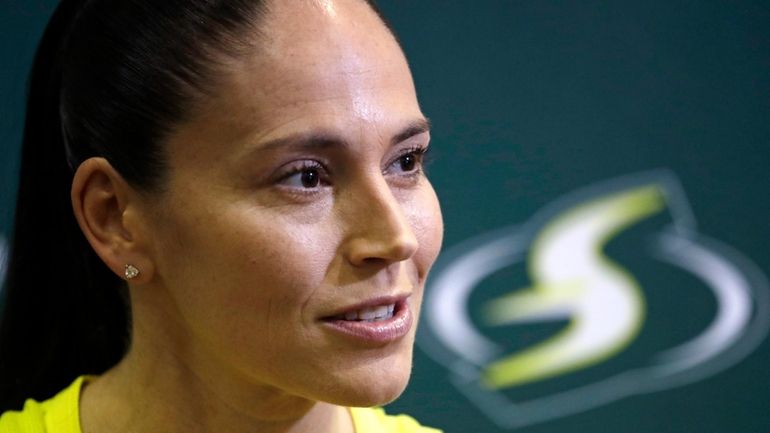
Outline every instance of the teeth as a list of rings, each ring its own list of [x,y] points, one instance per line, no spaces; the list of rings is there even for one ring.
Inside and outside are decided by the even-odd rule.
[[[384,318],[388,316],[388,309],[389,309],[387,305],[375,308],[375,318]]]
[[[348,312],[344,314],[344,319],[348,321],[361,321],[372,322],[392,318],[395,310],[395,304],[391,304],[387,305],[383,305],[375,307],[365,308],[360,310]]]
[[[358,316],[360,320],[371,320],[375,318],[376,316],[376,310],[374,309],[369,308],[358,311]]]

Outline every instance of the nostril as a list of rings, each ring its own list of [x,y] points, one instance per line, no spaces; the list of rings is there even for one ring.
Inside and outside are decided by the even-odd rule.
[[[418,246],[416,238],[410,233],[410,235],[387,238],[365,237],[360,237],[349,242],[348,247],[348,258],[351,263],[358,266],[381,264],[385,265],[400,261],[407,260],[413,256],[417,250]]]

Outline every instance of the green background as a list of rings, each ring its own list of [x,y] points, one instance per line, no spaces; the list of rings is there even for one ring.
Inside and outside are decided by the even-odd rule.
[[[770,174],[770,1],[628,1],[600,2],[399,0],[381,2],[409,57],[423,109],[433,122],[433,162],[428,170],[441,199],[446,225],[445,247],[449,248],[467,239],[498,228],[526,222],[536,211],[579,187],[629,174],[660,168],[670,169],[681,181],[702,233],[736,248],[766,272],[770,267]],[[766,340],[752,355],[734,367],[696,383],[666,391],[630,397],[587,412],[519,429],[530,433],[613,432],[760,433],[770,431],[770,344]],[[0,225],[1,234],[10,228],[23,112],[24,85],[34,48],[55,1],[0,1]],[[417,348],[413,380],[405,395],[388,410],[405,411],[450,433],[504,431],[494,425],[448,383],[445,369]],[[714,311],[713,301],[670,296],[670,303],[657,320],[646,323],[642,336],[646,341],[678,327],[695,329]],[[634,239],[612,253],[633,263]],[[656,281],[654,266],[640,262],[636,269]]]

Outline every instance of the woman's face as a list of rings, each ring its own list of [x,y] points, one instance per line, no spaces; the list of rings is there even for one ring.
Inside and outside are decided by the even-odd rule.
[[[436,195],[421,169],[421,155],[430,142],[427,123],[419,108],[407,63],[395,40],[364,1],[274,2],[253,55],[227,65],[228,73],[219,78],[214,97],[172,135],[168,147],[170,170],[168,185],[152,209],[150,224],[156,279],[163,292],[149,295],[164,300],[165,321],[184,362],[207,357],[218,368],[251,383],[267,385],[306,398],[350,405],[374,405],[392,400],[404,389],[410,372],[414,335],[425,279],[439,251],[442,238],[442,221]]]

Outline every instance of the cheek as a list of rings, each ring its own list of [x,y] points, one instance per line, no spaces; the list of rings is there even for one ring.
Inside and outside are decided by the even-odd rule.
[[[443,221],[440,206],[436,195],[431,186],[422,190],[412,203],[410,202],[408,216],[412,224],[413,229],[419,243],[419,248],[415,255],[414,260],[417,265],[420,274],[419,276],[422,284],[427,276],[428,272],[435,261],[441,248],[443,237]]]
[[[306,227],[304,231],[297,227],[290,228],[278,225],[274,221],[269,225],[254,227],[250,230],[229,233],[228,237],[221,238],[211,248],[219,251],[220,257],[212,272],[226,273],[216,278],[222,282],[222,292],[211,294],[216,297],[226,295],[229,308],[261,319],[268,325],[273,314],[284,316],[299,316],[302,307],[322,283],[328,258],[326,252],[316,246],[325,244],[322,240],[325,235],[314,228]]]
[[[324,232],[322,225],[299,225],[276,216],[261,214],[252,209],[245,210],[220,206],[217,215],[206,214],[194,217],[189,213],[176,219],[175,229],[167,231],[163,240],[162,271],[170,293],[185,321],[195,334],[205,336],[205,340],[217,340],[247,350],[267,341],[285,341],[289,322],[295,325],[302,320],[303,307],[323,281],[326,264],[333,252],[327,251],[329,233]]]

